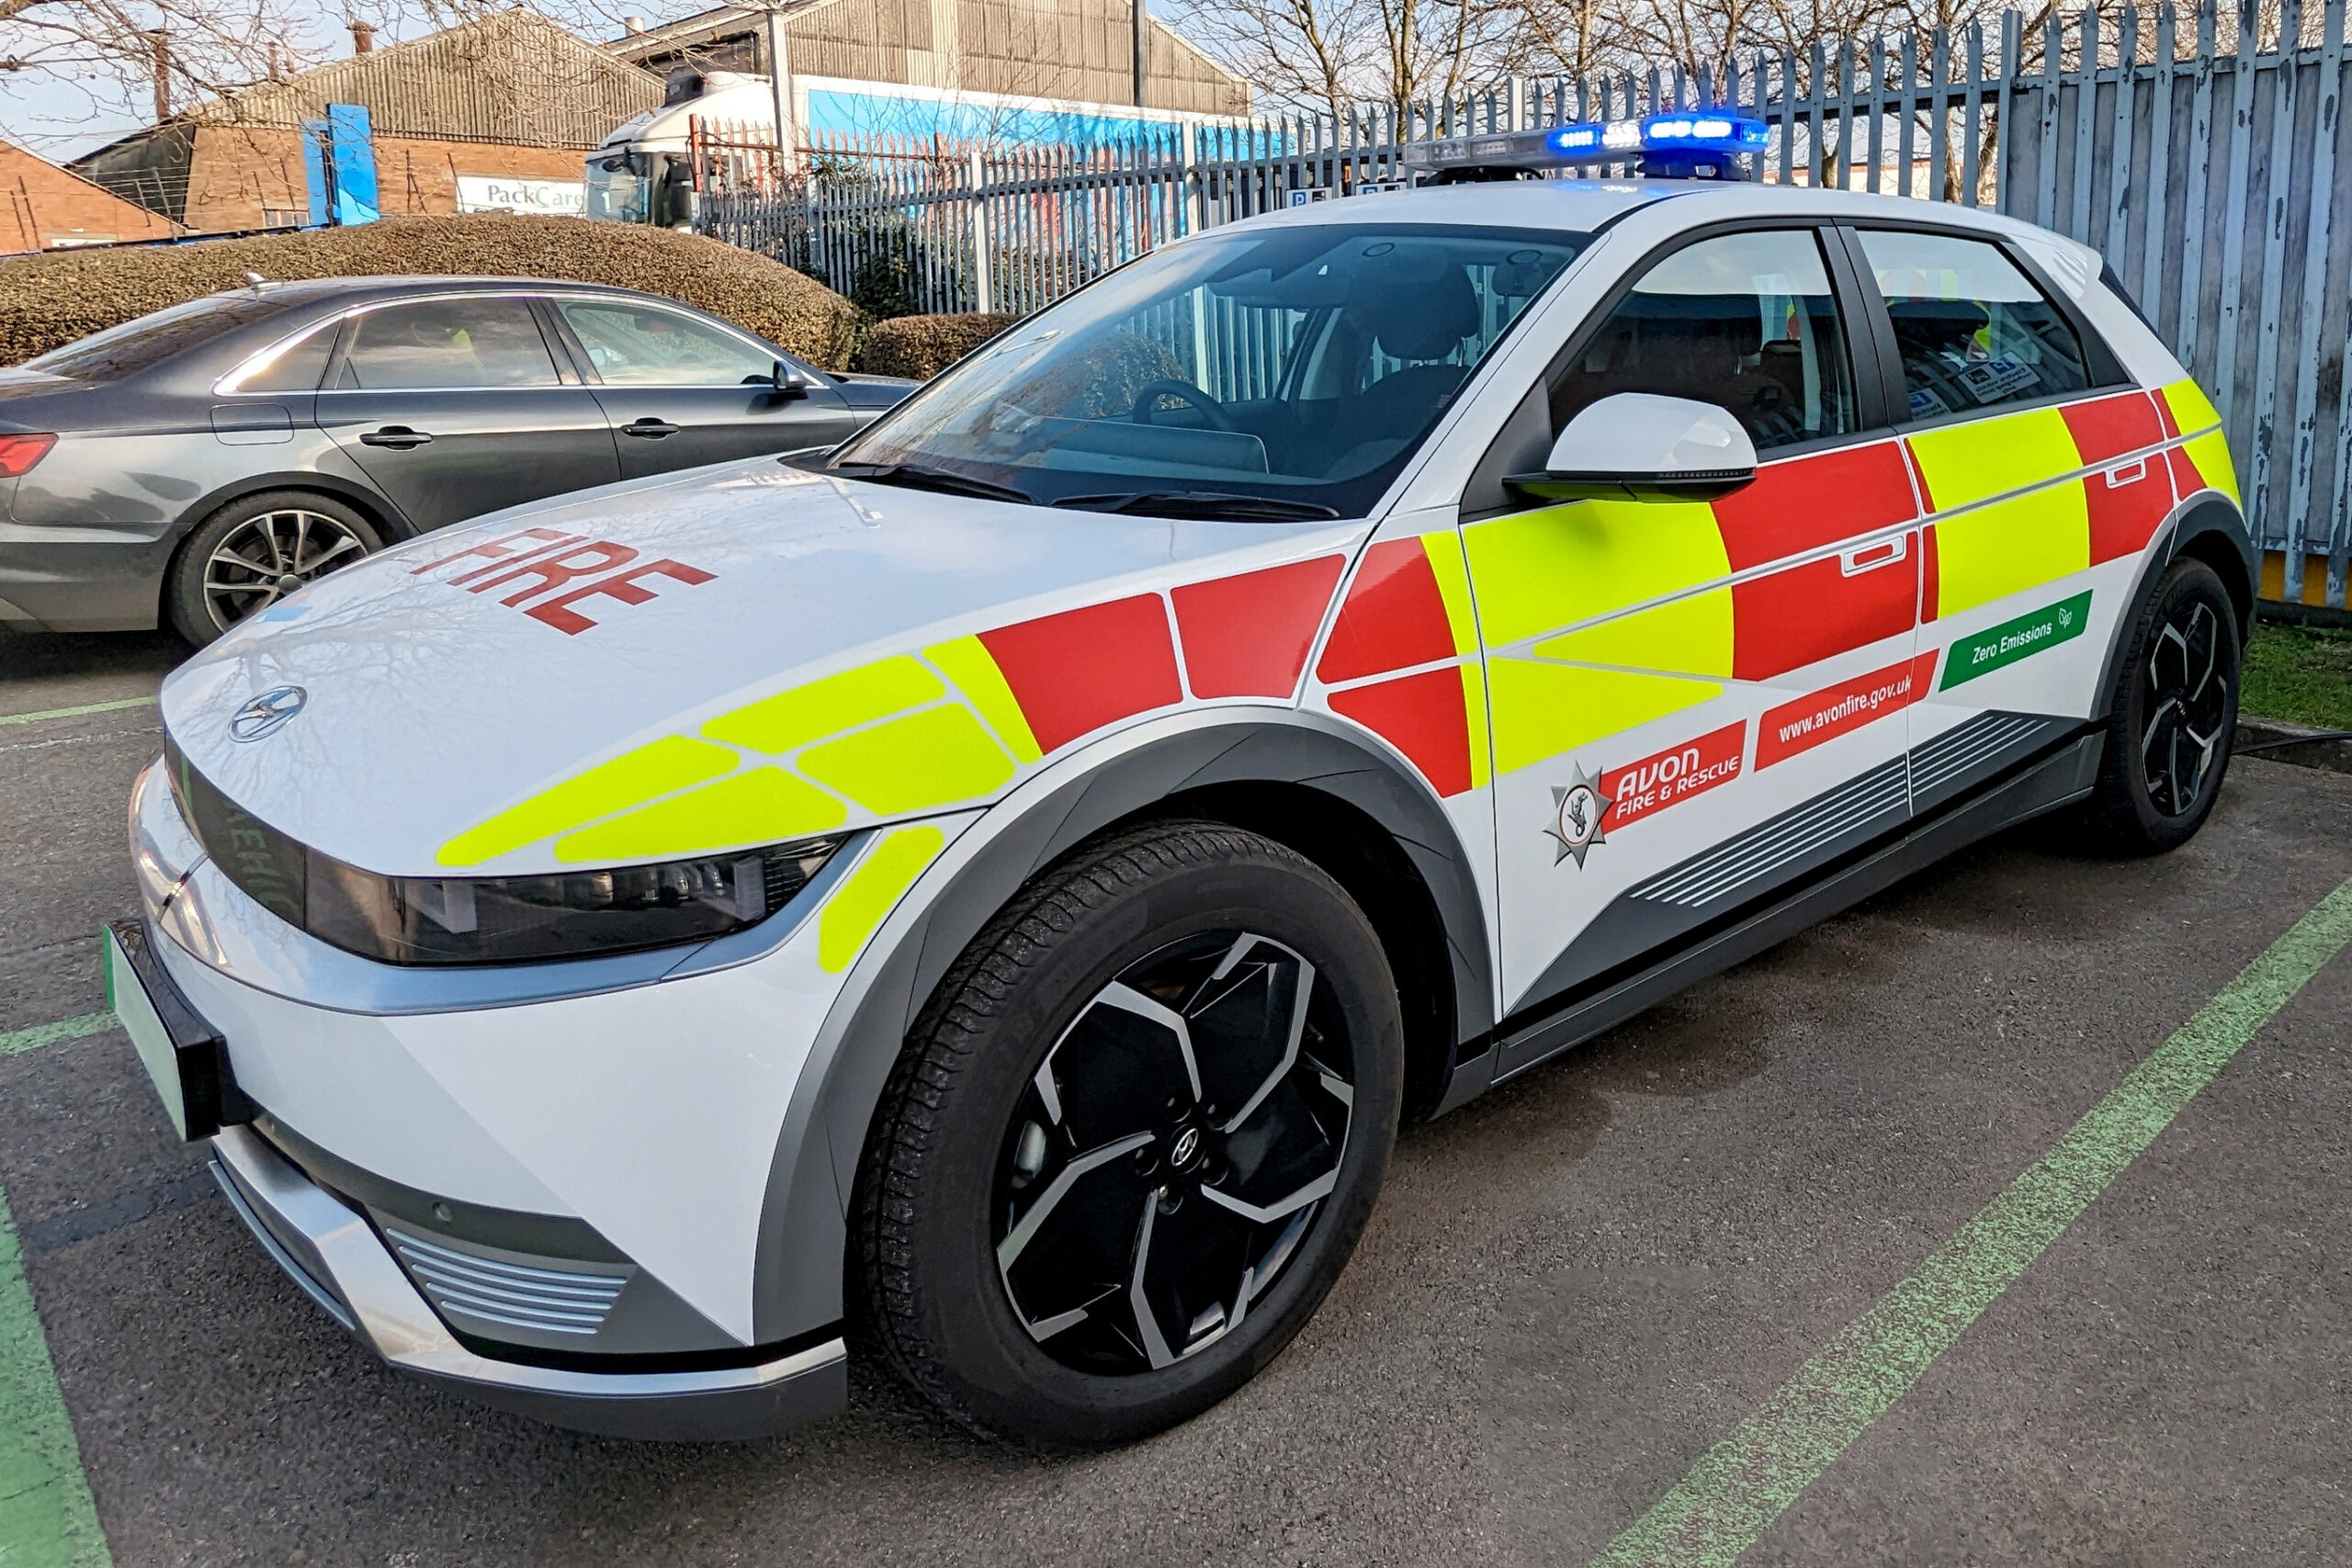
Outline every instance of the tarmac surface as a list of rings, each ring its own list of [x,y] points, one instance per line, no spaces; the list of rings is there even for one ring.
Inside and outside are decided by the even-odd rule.
[[[2172,856],[2125,864],[2077,857],[2061,829],[2030,829],[1967,852],[1441,1121],[1407,1132],[1363,1247],[1314,1324],[1256,1383],[1190,1427],[1109,1455],[1046,1459],[966,1437],[873,1369],[855,1369],[847,1416],[758,1445],[681,1448],[581,1438],[475,1407],[382,1370],[276,1270],[172,1133],[122,1034],[108,1030],[0,1055],[0,1179],[111,1558],[118,1564],[1057,1563],[1586,1563],[1818,1349],[1926,1258],[2352,870],[2352,777],[2242,759],[2208,830]],[[2012,1287],[1739,1558],[1750,1564],[2322,1562],[2352,1556],[2346,1392],[2352,1381],[2352,953],[2325,965]],[[167,637],[0,638],[0,1036],[100,1010],[96,931],[134,906],[122,831],[128,785],[160,746],[152,705],[7,725],[9,716],[145,697],[179,652]]]

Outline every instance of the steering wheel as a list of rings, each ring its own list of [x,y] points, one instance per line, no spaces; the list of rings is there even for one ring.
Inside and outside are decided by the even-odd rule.
[[[1153,409],[1160,396],[1173,396],[1199,412],[1212,429],[1233,434],[1237,428],[1219,402],[1195,385],[1179,378],[1164,378],[1150,381],[1138,389],[1131,413],[1131,423],[1146,425],[1154,424]]]

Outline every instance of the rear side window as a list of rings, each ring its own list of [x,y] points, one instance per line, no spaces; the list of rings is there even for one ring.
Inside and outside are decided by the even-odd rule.
[[[1997,246],[1984,242],[1944,235],[1864,230],[1860,237],[1894,328],[1904,367],[1909,419],[1926,421],[2087,390],[2091,383],[2081,341],[2063,312]]]
[[[560,384],[555,364],[527,301],[518,297],[429,300],[368,311],[358,319],[337,386],[346,389],[433,389],[551,387]]]
[[[278,354],[268,365],[241,379],[234,389],[248,392],[300,392],[316,390],[322,378],[336,335],[334,322],[328,322]]]
[[[1742,231],[1701,241],[1666,256],[1643,276],[1575,360],[1553,396],[1555,429],[1600,398],[1628,391],[1685,398],[1723,407],[1742,423],[1758,450],[1849,434],[1857,426],[1850,361],[1832,286],[1816,238],[1810,230]]]

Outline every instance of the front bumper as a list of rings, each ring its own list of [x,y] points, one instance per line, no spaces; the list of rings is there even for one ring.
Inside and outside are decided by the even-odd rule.
[[[365,1217],[304,1174],[249,1127],[231,1127],[212,1137],[212,1174],[248,1228],[292,1280],[389,1365],[435,1382],[468,1398],[574,1429],[627,1438],[712,1440],[752,1438],[839,1412],[846,1403],[846,1348],[837,1337],[759,1364],[697,1371],[601,1372],[524,1364],[480,1356],[458,1343],[420,1294]]]

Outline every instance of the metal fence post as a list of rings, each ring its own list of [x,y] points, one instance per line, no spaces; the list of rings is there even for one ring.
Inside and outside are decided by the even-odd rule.
[[[977,311],[985,314],[993,311],[988,206],[984,189],[986,177],[983,150],[975,145],[968,153],[967,164],[969,193],[968,199],[973,254],[973,283]]]

